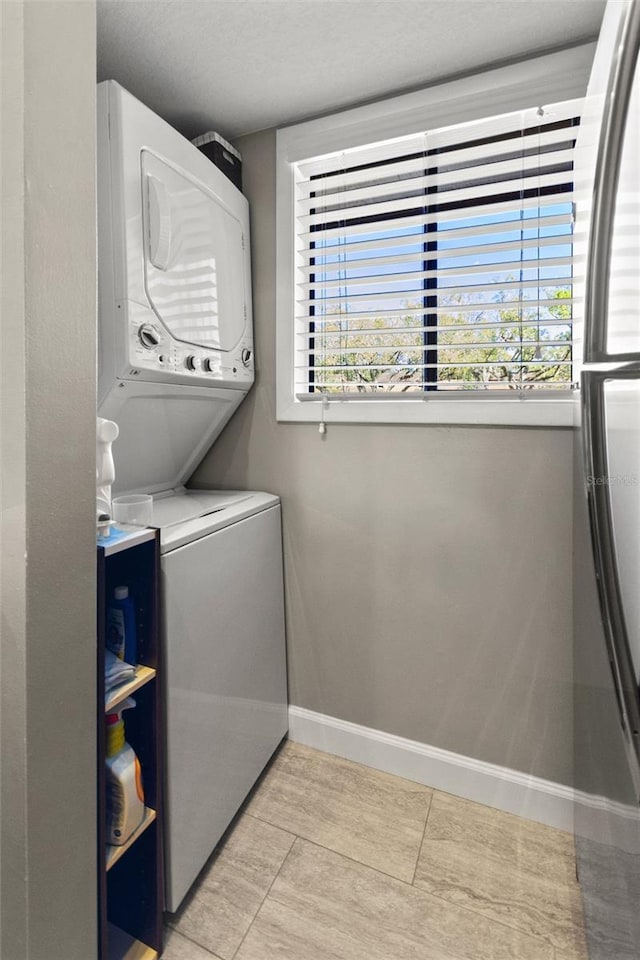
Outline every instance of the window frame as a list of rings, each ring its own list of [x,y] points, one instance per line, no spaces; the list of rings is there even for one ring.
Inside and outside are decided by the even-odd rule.
[[[409,397],[401,394],[369,395],[324,399],[320,396],[296,397],[294,379],[295,309],[295,244],[300,242],[294,232],[296,162],[384,140],[408,136],[424,130],[450,126],[550,103],[584,97],[595,47],[593,42],[439,85],[278,130],[276,138],[276,418],[286,422],[387,423],[479,424],[571,427],[575,421],[576,391],[568,391],[564,398],[517,394],[513,396],[441,393],[431,391]],[[579,332],[579,311],[574,311],[574,325]]]

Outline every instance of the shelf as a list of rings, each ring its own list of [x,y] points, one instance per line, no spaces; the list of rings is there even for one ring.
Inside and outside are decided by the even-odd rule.
[[[114,865],[135,842],[156,818],[156,811],[147,807],[145,810],[145,816],[142,822],[139,826],[123,845],[107,845],[106,850],[106,871],[110,870]]]
[[[123,524],[117,524],[112,530],[109,537],[98,537],[97,546],[103,548],[105,557],[113,556],[113,555],[136,545],[153,540],[156,536],[156,530],[153,528],[144,528]]]
[[[159,639],[159,592],[160,572],[158,531],[151,528],[128,527],[112,531],[112,536],[99,541],[97,552],[97,733],[97,807],[98,912],[99,930],[97,960],[158,960],[162,953],[163,935],[163,866],[162,843],[163,806],[163,757],[161,737],[163,727],[162,655]],[[143,820],[124,844],[109,844],[107,802],[109,790],[106,761],[107,731],[105,716],[120,711],[129,695],[135,699],[138,708],[130,713],[126,725],[126,739],[140,762],[144,786],[144,809],[138,804],[137,813]],[[107,646],[107,612],[115,587],[126,584],[134,601],[139,648],[139,662],[127,666],[125,681],[106,690],[105,661]]]
[[[108,960],[157,960],[158,956],[157,951],[131,936],[113,924],[108,924]]]
[[[139,664],[136,668],[136,673],[134,678],[114,689],[105,705],[105,713],[113,712],[114,708],[122,702],[129,696],[156,676],[156,672],[153,668]]]

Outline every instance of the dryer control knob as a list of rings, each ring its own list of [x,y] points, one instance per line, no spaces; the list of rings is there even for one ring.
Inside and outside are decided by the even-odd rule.
[[[185,359],[185,366],[188,370],[192,371],[196,370],[198,365],[197,358],[193,355],[188,355]]]
[[[215,361],[211,358],[206,358],[203,363],[204,370],[207,372],[214,373],[216,372]]]
[[[157,331],[152,324],[145,323],[141,325],[138,331],[138,337],[143,346],[148,349],[152,349],[158,346],[160,339]]]
[[[244,366],[247,367],[250,363],[252,352],[249,348],[243,348],[241,355],[241,359]]]

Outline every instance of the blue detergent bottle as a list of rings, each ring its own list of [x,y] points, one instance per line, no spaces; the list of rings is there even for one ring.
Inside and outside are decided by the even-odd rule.
[[[129,596],[129,590],[126,585],[115,586],[113,598],[107,612],[107,622],[106,643],[108,648],[120,659],[132,664],[137,664],[136,617],[134,600]]]

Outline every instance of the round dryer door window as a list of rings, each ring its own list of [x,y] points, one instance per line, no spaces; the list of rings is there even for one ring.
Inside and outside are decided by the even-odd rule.
[[[232,351],[244,337],[246,324],[246,311],[244,299],[244,242],[242,225],[205,186],[185,176],[148,151],[141,151],[145,244],[145,286],[150,305],[158,318],[176,340],[224,351]]]

